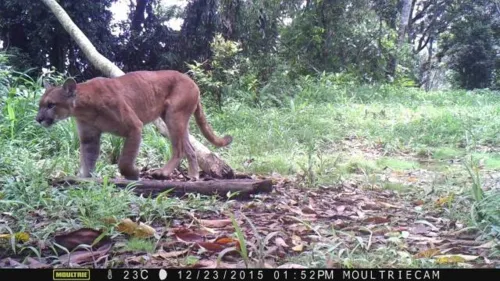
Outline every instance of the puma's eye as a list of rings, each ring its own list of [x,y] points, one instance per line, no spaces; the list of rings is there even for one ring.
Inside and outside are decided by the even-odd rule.
[[[56,106],[55,105],[54,103],[48,103],[47,105],[48,109],[51,109]]]

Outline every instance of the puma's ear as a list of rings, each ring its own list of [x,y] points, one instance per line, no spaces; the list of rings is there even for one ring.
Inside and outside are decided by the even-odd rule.
[[[72,97],[75,96],[76,92],[76,82],[73,78],[69,78],[64,82],[63,87],[63,89],[68,97]]]
[[[45,89],[48,89],[53,87],[53,85],[49,84],[51,83],[46,80],[43,80],[43,85]]]

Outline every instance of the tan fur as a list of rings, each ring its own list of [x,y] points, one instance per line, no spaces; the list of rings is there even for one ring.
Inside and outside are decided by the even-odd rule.
[[[160,117],[164,120],[168,128],[173,150],[172,158],[161,168],[155,171],[153,175],[159,177],[168,177],[179,164],[183,157],[187,157],[188,163],[188,176],[193,179],[198,179],[198,165],[194,150],[188,138],[189,119],[193,114],[203,135],[213,144],[219,147],[229,145],[232,141],[232,136],[226,136],[222,138],[216,136],[207,122],[201,105],[199,88],[189,76],[176,71],[137,71],[115,78],[95,78],[85,82],[77,84],[73,79],[66,80],[63,86],[57,87],[46,85],[46,90],[40,100],[38,113],[36,120],[45,127],[49,127],[56,122],[71,117],[75,117],[80,138],[80,174],[84,177],[90,177],[100,152],[100,138],[103,133],[109,133],[126,138],[120,157],[118,165],[121,174],[127,179],[138,180],[139,172],[134,163],[138,153],[142,137],[142,127]]]

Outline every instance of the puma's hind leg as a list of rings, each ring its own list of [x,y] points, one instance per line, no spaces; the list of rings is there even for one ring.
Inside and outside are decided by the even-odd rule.
[[[141,129],[136,129],[131,131],[129,135],[126,138],[122,150],[118,165],[120,172],[126,179],[131,180],[139,180],[139,170],[135,166],[135,161],[138,154],[141,142]]]
[[[125,140],[118,163],[119,171],[126,179],[131,180],[139,180],[139,171],[135,165],[135,161],[138,155],[142,139],[142,133],[143,123],[134,114],[130,119],[126,121],[127,123],[128,130],[123,132],[123,136],[125,137]]]
[[[165,165],[161,168],[154,171],[151,175],[157,178],[168,178],[172,173],[179,165],[181,160],[186,154],[186,144],[185,137],[187,130],[189,120],[189,116],[179,115],[174,118],[168,118],[168,116],[174,116],[167,112],[163,119],[167,126],[169,133],[172,149],[172,153],[171,157]],[[187,149],[192,155],[191,151],[194,152],[190,144]],[[190,159],[189,155],[187,159]]]

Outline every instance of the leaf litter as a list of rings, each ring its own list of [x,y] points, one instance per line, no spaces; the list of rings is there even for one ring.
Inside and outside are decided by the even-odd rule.
[[[365,188],[365,179],[350,178],[334,187],[304,188],[291,179],[274,176],[275,188],[272,193],[255,195],[252,201],[218,201],[220,212],[195,212],[176,219],[175,227],[157,223],[147,224],[126,219],[118,224],[117,230],[123,234],[112,239],[98,230],[85,228],[62,234],[53,234],[55,242],[76,252],[61,254],[57,260],[43,257],[39,259],[7,257],[0,260],[0,267],[46,267],[59,264],[105,266],[112,260],[128,267],[173,267],[208,268],[261,267],[304,268],[304,264],[297,263],[295,258],[312,254],[317,246],[335,249],[340,256],[360,246],[366,251],[373,251],[398,245],[398,256],[432,261],[436,264],[467,264],[479,267],[494,267],[500,264],[499,258],[490,255],[490,251],[498,247],[498,242],[477,240],[478,234],[465,229],[463,223],[449,218],[445,214],[447,204],[454,204],[453,194],[424,196],[418,192],[403,195],[395,191],[375,187]],[[385,169],[385,177],[392,182],[402,182],[414,187],[423,187],[431,183],[433,176],[427,171],[422,169],[409,172],[393,171]],[[156,246],[152,252],[117,251],[116,245],[128,240],[127,235],[154,242]],[[341,261],[327,256],[323,265],[327,267],[341,267]],[[93,245],[93,247],[75,250],[80,244]],[[236,235],[235,225],[241,229],[242,238]],[[393,265],[395,261],[387,261],[387,266]],[[99,243],[94,243],[99,236]],[[43,218],[36,219],[43,222]]]

